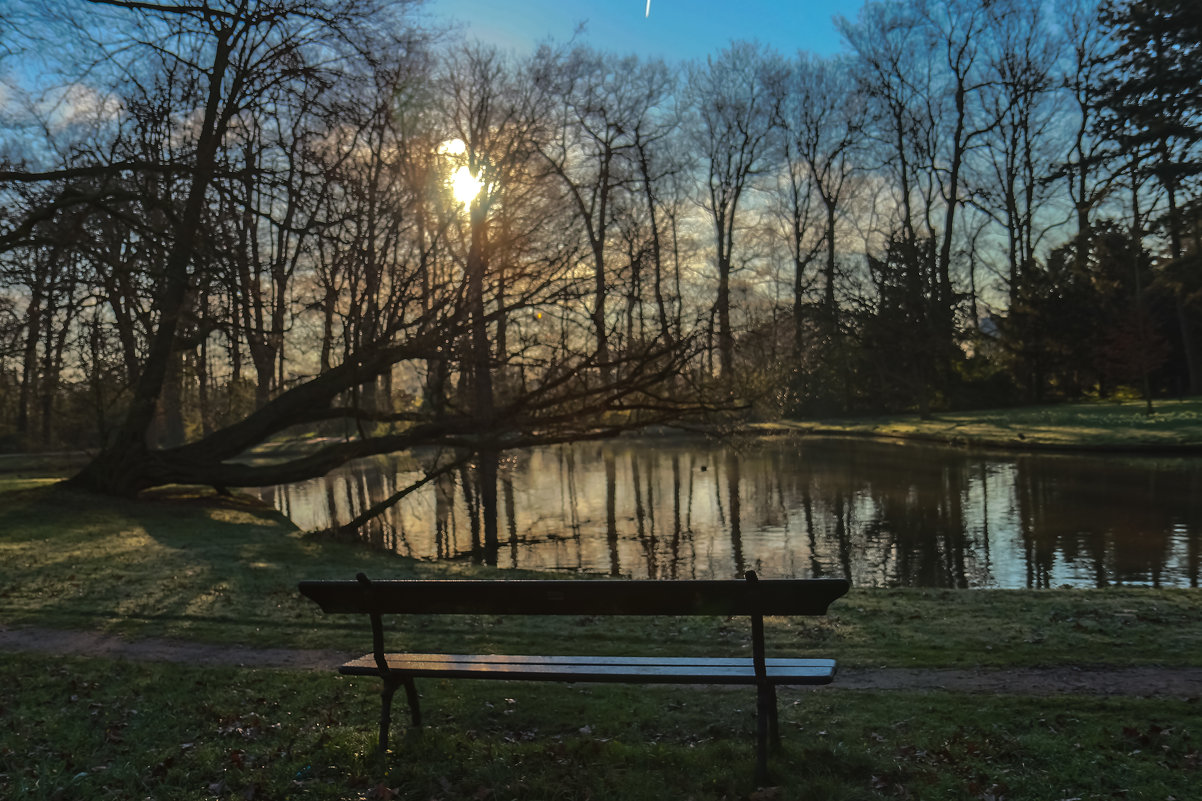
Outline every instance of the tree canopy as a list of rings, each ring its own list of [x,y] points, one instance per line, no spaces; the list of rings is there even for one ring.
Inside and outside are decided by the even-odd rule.
[[[1034,0],[872,0],[841,26],[848,52],[836,57],[787,56],[741,41],[704,61],[681,66],[551,42],[527,54],[507,53],[436,30],[414,0],[238,0],[147,3],[130,0],[14,0],[0,71],[5,131],[0,156],[0,449],[87,447],[94,458],[72,481],[98,491],[130,495],[165,482],[257,487],[316,476],[352,459],[399,450],[423,450],[429,475],[482,453],[701,420],[934,408],[1103,395],[1131,387],[1151,396],[1202,388],[1197,346],[1199,281],[1202,12],[1186,0],[1064,0],[1054,8]]]

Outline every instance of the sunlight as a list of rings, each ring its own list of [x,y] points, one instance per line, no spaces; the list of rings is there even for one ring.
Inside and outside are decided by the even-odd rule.
[[[472,202],[480,192],[483,186],[483,182],[473,175],[469,167],[465,165],[455,170],[450,181],[454,199],[458,202],[466,205]]]
[[[466,205],[471,203],[480,193],[483,187],[483,183],[471,170],[468,165],[460,165],[451,175],[449,181],[453,196],[456,202]],[[438,146],[437,153],[444,156],[461,157],[467,152],[466,143],[461,139],[455,138],[443,142]],[[458,158],[453,158],[452,163],[462,160]]]

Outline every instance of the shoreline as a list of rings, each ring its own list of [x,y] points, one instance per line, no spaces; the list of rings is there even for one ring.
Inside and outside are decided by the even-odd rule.
[[[950,447],[968,450],[995,451],[1013,454],[1029,453],[1122,455],[1156,457],[1183,457],[1202,456],[1202,443],[1167,443],[1145,442],[1110,443],[1056,443],[1033,440],[1020,441],[975,437],[962,435],[948,436],[930,433],[899,434],[886,432],[828,428],[818,424],[798,422],[779,422],[775,423],[756,423],[736,432],[739,436],[762,437],[784,437],[868,440],[899,445],[920,445]]]
[[[900,445],[912,444],[996,452],[1168,457],[1202,457],[1202,399],[1160,400],[1153,416],[1144,415],[1143,401],[1095,402],[931,413],[926,419],[914,414],[852,418],[837,418],[730,423],[729,428],[655,427],[622,435],[618,438],[672,439],[728,437],[738,438],[783,437],[871,440]],[[0,454],[0,475],[69,473],[88,463],[90,451],[71,451]],[[302,451],[322,440],[299,438],[262,444],[251,457],[268,459]]]

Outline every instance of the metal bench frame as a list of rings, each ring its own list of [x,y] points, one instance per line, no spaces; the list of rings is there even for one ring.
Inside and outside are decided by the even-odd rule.
[[[373,651],[338,668],[344,675],[379,676],[383,682],[379,737],[380,753],[387,753],[393,694],[404,686],[414,727],[421,727],[421,712],[414,678],[420,677],[581,682],[608,682],[749,685],[757,688],[757,743],[756,780],[762,783],[767,780],[767,749],[779,745],[776,687],[780,685],[823,685],[832,682],[837,664],[831,659],[770,658],[765,656],[763,616],[825,615],[829,604],[846,593],[850,583],[843,579],[760,579],[751,571],[744,580],[652,581],[595,580],[497,581],[465,580],[370,580],[361,572],[355,580],[301,581],[298,589],[328,613],[367,614],[371,620]],[[676,657],[386,653],[382,617],[386,614],[454,614],[537,615],[747,616],[751,617],[752,657]]]

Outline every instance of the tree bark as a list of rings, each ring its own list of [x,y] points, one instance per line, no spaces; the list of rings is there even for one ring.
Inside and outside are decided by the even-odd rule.
[[[151,461],[146,435],[154,419],[175,345],[177,332],[188,293],[192,255],[204,212],[205,196],[214,176],[217,151],[231,112],[223,97],[223,84],[234,44],[234,31],[224,26],[218,33],[208,77],[208,92],[197,144],[196,155],[185,208],[176,226],[164,269],[164,282],[158,299],[159,319],[125,418],[111,440],[94,459],[69,481],[73,486],[118,495],[132,495],[141,489],[139,465]]]

